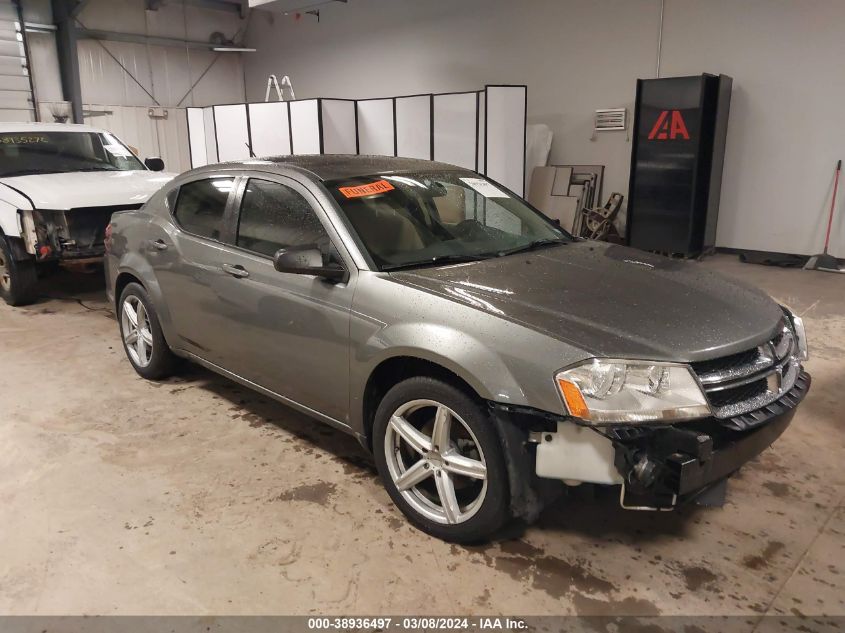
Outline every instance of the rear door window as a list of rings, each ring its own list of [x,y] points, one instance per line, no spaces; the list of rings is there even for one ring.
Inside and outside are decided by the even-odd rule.
[[[243,196],[238,224],[237,247],[272,257],[280,249],[295,246],[315,245],[327,256],[330,249],[330,238],[309,202],[295,190],[279,183],[257,179],[250,179]]]
[[[174,215],[177,222],[185,231],[195,235],[220,241],[223,233],[225,211],[229,195],[234,185],[234,178],[227,177],[195,181],[185,184],[180,187]]]

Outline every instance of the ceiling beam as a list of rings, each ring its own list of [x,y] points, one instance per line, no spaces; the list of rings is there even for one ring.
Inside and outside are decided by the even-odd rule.
[[[124,33],[101,30],[78,28],[76,32],[77,39],[89,39],[107,41],[125,42],[157,46],[211,50],[213,45],[209,42],[192,41],[175,38],[148,36],[137,34]]]

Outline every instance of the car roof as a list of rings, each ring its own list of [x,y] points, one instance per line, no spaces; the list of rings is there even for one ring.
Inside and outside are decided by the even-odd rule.
[[[281,156],[247,160],[207,166],[194,169],[190,173],[195,174],[222,168],[259,169],[265,171],[281,171],[285,167],[292,167],[309,172],[318,179],[324,181],[387,173],[453,171],[468,171],[464,168],[440,162],[419,159],[372,155],[313,155]]]
[[[38,132],[76,132],[81,133],[88,132],[102,133],[104,130],[85,125],[78,124],[58,123],[23,122],[4,122],[0,124],[0,133],[21,132],[27,133]]]

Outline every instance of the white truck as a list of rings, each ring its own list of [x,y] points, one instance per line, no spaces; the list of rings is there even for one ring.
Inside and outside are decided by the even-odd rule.
[[[163,173],[165,163],[159,158],[148,158],[142,163],[129,148],[109,132],[83,125],[36,123],[0,123],[0,297],[12,306],[24,305],[35,300],[38,268],[48,266],[91,263],[103,260],[105,232],[114,211],[140,208],[148,198],[176,174]]]

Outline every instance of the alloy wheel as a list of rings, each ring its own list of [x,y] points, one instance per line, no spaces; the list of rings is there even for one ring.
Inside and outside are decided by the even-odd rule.
[[[123,302],[121,313],[121,321],[124,344],[128,354],[134,363],[140,367],[147,367],[151,362],[153,350],[153,340],[148,313],[143,304],[137,296],[129,295]]]
[[[402,405],[392,415],[386,429],[384,447],[388,471],[396,488],[416,512],[433,521],[443,524],[458,524],[469,520],[482,507],[487,491],[487,464],[479,442],[469,427],[456,412],[443,404],[432,400],[413,400]]]

